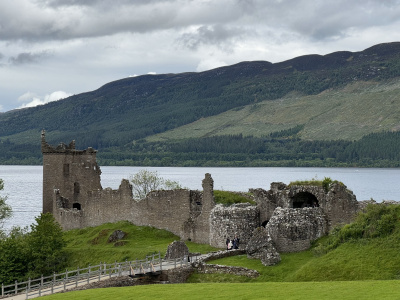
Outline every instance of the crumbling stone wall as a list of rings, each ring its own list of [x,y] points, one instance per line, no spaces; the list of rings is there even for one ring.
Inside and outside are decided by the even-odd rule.
[[[259,211],[258,207],[247,204],[234,204],[234,205],[227,207],[218,204],[211,212],[210,221],[210,238],[209,242],[211,246],[222,248],[227,248],[225,243],[227,238],[233,239],[236,235],[240,240],[239,248],[244,248],[249,240],[254,229],[260,226]]]
[[[43,212],[52,212],[56,219],[62,226],[64,230],[100,225],[104,223],[126,220],[136,225],[145,225],[167,230],[177,235],[182,239],[207,244],[224,249],[226,239],[238,236],[240,240],[240,248],[244,250],[254,230],[261,225],[268,228],[271,239],[276,245],[278,251],[290,252],[308,248],[312,240],[326,233],[329,229],[338,224],[351,222],[359,209],[358,202],[353,194],[345,185],[337,183],[332,185],[328,191],[318,186],[289,186],[280,182],[271,183],[270,190],[257,189],[251,190],[257,205],[238,204],[227,207],[215,204],[213,192],[213,180],[210,174],[206,174],[202,183],[203,191],[179,189],[170,191],[163,190],[150,192],[144,200],[137,201],[132,198],[132,188],[128,180],[122,180],[120,187],[116,190],[102,188],[100,182],[101,171],[96,161],[96,151],[91,148],[84,150],[76,150],[74,140],[69,145],[61,144],[54,148],[47,143],[43,131],[42,136],[43,170]]]
[[[80,228],[91,226],[97,226],[109,222],[127,220],[137,225],[151,226],[170,231],[183,239],[201,243],[209,243],[210,226],[209,217],[215,203],[213,193],[213,180],[210,174],[206,174],[203,183],[203,192],[182,189],[166,191],[162,190],[150,192],[145,199],[138,201],[134,200],[132,194],[132,187],[127,179],[122,180],[120,187],[116,190],[102,188],[100,182],[101,171],[96,162],[96,152],[91,148],[82,151],[76,150],[74,141],[69,145],[61,144],[56,148],[49,145],[45,140],[44,131],[42,135],[43,171],[43,212],[51,212],[64,230]]]
[[[306,208],[290,209],[277,208],[267,225],[266,229],[272,240],[277,251],[280,252],[297,252],[306,250],[311,246],[311,242],[327,234],[328,229],[326,217],[322,209],[320,208]]]
[[[116,222],[124,220],[132,221],[132,215],[134,207],[134,203],[132,200],[132,190],[128,180],[122,180],[121,184],[118,190],[113,190],[109,188],[87,192],[86,197],[82,197],[80,201],[80,209],[60,206],[60,204],[64,202],[58,199],[62,197],[60,192],[58,190],[54,195],[54,200],[55,206],[53,214],[55,218],[61,225],[64,230],[74,229],[95,226],[110,222]]]
[[[265,227],[274,213],[276,208],[293,208],[318,207],[322,209],[328,221],[328,229],[332,228],[336,225],[343,223],[350,223],[354,218],[358,210],[358,202],[355,196],[344,184],[338,183],[333,184],[327,192],[320,186],[304,185],[298,185],[288,186],[280,182],[271,183],[271,189],[268,191],[261,189],[250,190],[255,194],[255,200],[260,210],[260,221]]]
[[[260,259],[263,265],[268,266],[274,265],[280,262],[281,258],[275,247],[271,237],[269,234],[267,229],[263,227],[259,227],[255,230],[254,230],[251,238],[246,247],[247,257],[253,259]]]

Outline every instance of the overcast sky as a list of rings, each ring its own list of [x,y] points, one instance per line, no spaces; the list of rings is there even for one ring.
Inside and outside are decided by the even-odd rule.
[[[96,89],[108,82],[135,75],[202,71],[243,61],[263,60],[273,62],[278,62],[307,54],[326,54],[340,50],[359,51],[379,43],[400,41],[400,0],[192,0],[24,0],[0,0],[0,112],[23,107],[36,105]]]

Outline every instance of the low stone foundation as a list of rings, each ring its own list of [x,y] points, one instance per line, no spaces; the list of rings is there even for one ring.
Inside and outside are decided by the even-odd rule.
[[[259,276],[259,272],[255,270],[249,269],[243,267],[227,266],[215,264],[211,264],[199,263],[196,268],[197,272],[203,274],[229,274],[233,275],[244,276],[252,278],[255,278]]]

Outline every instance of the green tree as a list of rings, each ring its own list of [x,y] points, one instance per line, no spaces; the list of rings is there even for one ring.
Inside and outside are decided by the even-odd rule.
[[[50,274],[55,271],[60,269],[65,265],[66,259],[66,254],[64,250],[66,243],[61,226],[56,221],[51,213],[42,214],[35,219],[36,223],[31,225],[31,231],[28,236],[28,241],[30,249],[30,257],[29,268],[31,277],[35,277],[44,274]]]
[[[169,180],[165,180],[164,178],[160,177],[156,171],[141,170],[135,174],[130,177],[130,181],[132,185],[133,197],[140,200],[144,199],[148,193],[155,190],[166,189],[178,189],[182,188],[178,182]]]
[[[0,195],[0,231],[4,225],[4,222],[9,218],[12,216],[12,208],[6,203],[7,197],[5,196],[1,197]],[[4,187],[4,183],[2,179],[0,179],[0,191],[2,191]]]
[[[26,229],[22,229],[18,227],[15,227],[9,232],[7,236],[0,239],[0,282],[6,284],[12,283],[16,280],[21,281],[27,279],[28,266],[29,258],[29,245],[26,238]]]

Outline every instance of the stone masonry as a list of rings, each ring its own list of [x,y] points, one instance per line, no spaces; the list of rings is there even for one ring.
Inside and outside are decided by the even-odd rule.
[[[182,239],[200,243],[207,243],[215,247],[225,248],[226,238],[240,237],[240,249],[245,249],[253,235],[254,230],[261,226],[265,227],[273,244],[279,252],[292,252],[307,249],[312,241],[325,234],[334,226],[338,224],[351,222],[359,208],[355,195],[340,183],[333,184],[327,192],[320,186],[291,186],[278,182],[271,184],[270,190],[258,189],[251,190],[257,205],[238,204],[227,207],[215,204],[213,189],[214,182],[210,174],[206,173],[202,183],[203,191],[181,189],[152,191],[141,201],[133,200],[132,187],[127,179],[123,179],[117,190],[102,187],[100,181],[101,170],[96,161],[96,150],[89,148],[85,150],[76,150],[74,140],[68,145],[62,144],[54,148],[46,142],[44,130],[41,137],[43,160],[43,212],[51,212],[64,230],[96,226],[105,223],[126,220],[140,226],[151,226],[170,231]]]

